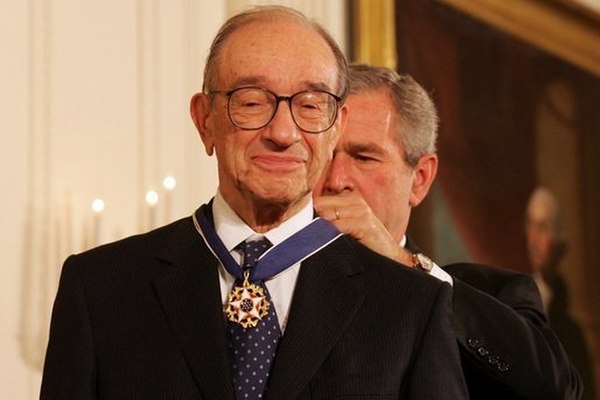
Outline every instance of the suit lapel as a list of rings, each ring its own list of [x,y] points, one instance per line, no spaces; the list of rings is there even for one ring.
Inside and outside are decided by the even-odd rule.
[[[364,298],[361,280],[349,278],[362,271],[362,267],[354,262],[353,248],[348,238],[342,237],[326,248],[303,262],[295,289],[287,327],[281,341],[269,379],[269,388],[266,397],[271,399],[294,398],[304,389],[352,319]]]
[[[166,273],[154,282],[157,295],[169,323],[201,392],[208,399],[234,399],[234,394],[226,344],[225,323],[223,317],[218,272],[218,262],[195,231],[190,221],[186,228],[175,235],[171,245],[163,250],[160,257],[164,261],[172,264]]]

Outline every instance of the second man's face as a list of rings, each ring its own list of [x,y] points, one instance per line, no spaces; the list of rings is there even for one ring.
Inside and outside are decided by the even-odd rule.
[[[277,204],[286,209],[291,205],[303,206],[309,201],[311,192],[330,158],[338,136],[340,120],[345,110],[341,110],[334,126],[325,132],[314,134],[304,132],[297,127],[293,120],[288,103],[282,101],[278,106],[276,114],[266,127],[254,130],[243,130],[232,124],[227,115],[227,95],[217,94],[210,105],[203,129],[202,138],[207,151],[216,151],[219,167],[219,189],[227,201],[236,209],[247,206],[249,201],[254,204]],[[289,96],[303,90],[322,89],[338,95],[338,68],[333,53],[326,43],[314,30],[289,20],[263,22],[253,22],[239,28],[227,40],[221,52],[216,83],[220,86],[209,89],[226,91],[245,86],[261,87],[281,96]]]
[[[347,123],[334,151],[334,158],[316,193],[326,195],[335,195],[357,191],[363,198],[392,235],[398,240],[404,235],[409,220],[411,195],[413,184],[413,169],[404,161],[404,148],[398,133],[402,123],[395,112],[391,98],[385,90],[376,90],[350,95],[347,101],[349,110]]]

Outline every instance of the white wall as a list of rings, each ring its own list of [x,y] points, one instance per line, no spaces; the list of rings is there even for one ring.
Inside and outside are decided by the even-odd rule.
[[[188,114],[188,100],[201,86],[202,65],[211,39],[226,16],[246,6],[248,1],[154,0],[27,0],[3,0],[0,4],[0,88],[0,182],[3,186],[0,214],[0,395],[2,399],[37,399],[50,312],[62,261],[70,253],[148,229],[152,218],[156,225],[190,214],[201,203],[209,199],[217,188],[215,162],[204,154]],[[320,20],[345,47],[346,25],[344,1],[303,0],[277,3],[290,5]],[[159,202],[152,212],[143,197],[150,188],[159,192]],[[175,176],[178,185],[169,193],[161,186],[166,175]],[[96,198],[104,199],[105,209],[100,215],[91,212],[91,202]]]

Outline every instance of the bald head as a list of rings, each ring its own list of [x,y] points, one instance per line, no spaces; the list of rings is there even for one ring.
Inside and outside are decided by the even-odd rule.
[[[346,97],[349,85],[348,80],[348,65],[345,57],[341,49],[331,35],[317,22],[308,18],[303,14],[296,10],[283,6],[271,5],[269,6],[258,6],[237,14],[227,20],[221,27],[213,41],[207,57],[204,73],[203,86],[203,92],[207,93],[217,88],[216,82],[218,78],[221,58],[227,39],[236,31],[242,27],[253,23],[262,22],[271,22],[279,20],[283,20],[302,25],[314,30],[326,43],[334,55],[338,68],[338,82],[336,92],[343,100]]]

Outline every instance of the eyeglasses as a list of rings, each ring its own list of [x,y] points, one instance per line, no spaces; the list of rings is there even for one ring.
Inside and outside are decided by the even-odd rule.
[[[223,94],[228,97],[227,110],[229,119],[237,127],[244,130],[255,130],[260,129],[268,125],[276,114],[279,103],[283,101],[288,103],[293,121],[299,129],[308,133],[320,133],[331,128],[336,119],[341,98],[329,92],[321,90],[308,90],[299,92],[289,96],[279,96],[269,90],[258,87],[240,87],[228,91],[216,90],[210,91],[209,94]]]

